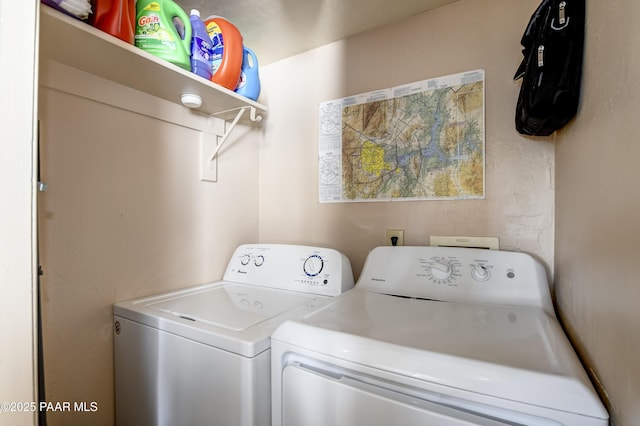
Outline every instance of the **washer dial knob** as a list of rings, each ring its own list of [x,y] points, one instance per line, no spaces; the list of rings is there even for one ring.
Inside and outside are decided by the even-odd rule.
[[[471,271],[471,275],[474,280],[479,281],[485,281],[489,279],[490,277],[490,272],[487,266],[483,264],[478,264],[474,265]]]
[[[255,257],[254,262],[255,266],[259,267],[263,265],[264,263],[264,257],[263,255],[259,255]]]
[[[443,281],[448,279],[454,274],[454,269],[452,265],[447,261],[443,259],[437,259],[431,264],[430,269],[431,274],[436,280]]]
[[[310,277],[314,277],[320,274],[324,266],[324,262],[321,256],[317,255],[310,255],[305,261],[303,265],[303,269],[306,275]]]
[[[245,266],[250,262],[251,258],[252,257],[248,254],[245,254],[241,256],[240,261],[243,266]]]

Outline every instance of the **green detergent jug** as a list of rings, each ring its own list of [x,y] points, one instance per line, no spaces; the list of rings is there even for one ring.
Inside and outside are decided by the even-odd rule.
[[[168,61],[190,71],[190,48],[192,32],[189,16],[181,7],[171,0],[136,0],[136,22],[135,45],[151,54]]]

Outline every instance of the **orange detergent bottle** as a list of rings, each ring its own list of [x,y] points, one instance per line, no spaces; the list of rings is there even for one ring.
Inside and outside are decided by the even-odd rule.
[[[136,15],[135,4],[135,0],[94,0],[93,6],[94,10],[93,14],[90,16],[89,21],[93,26],[130,44],[134,44]]]
[[[242,67],[243,55],[243,39],[239,30],[230,21],[218,16],[210,16],[205,21],[207,32],[212,40],[212,74],[211,81],[231,90],[235,90],[239,80]]]

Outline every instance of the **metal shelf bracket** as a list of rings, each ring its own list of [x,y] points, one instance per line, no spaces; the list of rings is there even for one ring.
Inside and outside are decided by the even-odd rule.
[[[246,106],[238,109],[235,117],[226,130],[209,159],[210,162],[213,161],[233,130],[244,114],[248,109],[249,113],[249,117],[252,122],[260,122],[263,116],[257,115],[255,107],[251,106]],[[221,115],[235,110],[229,110],[231,111],[225,111],[213,115]]]

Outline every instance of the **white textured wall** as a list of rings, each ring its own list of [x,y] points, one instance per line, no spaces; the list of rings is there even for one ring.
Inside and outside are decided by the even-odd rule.
[[[257,140],[247,137],[246,126],[237,127],[228,146],[221,151],[218,164],[218,183],[199,181],[199,138],[196,130],[181,124],[207,126],[207,118],[196,119],[184,108],[53,63],[44,63],[40,102],[42,177],[50,187],[41,197],[39,224],[42,249],[44,347],[47,401],[95,401],[99,405],[96,413],[49,413],[48,425],[112,425],[114,420],[113,385],[112,305],[116,302],[220,279],[233,250],[241,243],[254,242],[258,239]],[[82,98],[89,92],[99,94],[100,99]],[[72,94],[48,87],[70,90]],[[172,122],[153,117],[168,117]]]
[[[261,70],[264,92],[261,99],[271,110],[265,125],[260,161],[260,235],[262,241],[311,243],[332,246],[345,252],[351,260],[357,276],[369,249],[384,244],[386,228],[404,228],[406,245],[427,245],[431,235],[499,236],[502,249],[528,252],[540,258],[549,270],[553,268],[554,202],[554,145],[551,139],[534,140],[521,137],[514,128],[513,120],[519,85],[511,80],[521,58],[519,41],[530,16],[540,1],[480,0],[465,0],[420,15],[400,23],[338,42],[268,65]],[[480,68],[486,72],[486,200],[462,201],[428,201],[328,204],[318,204],[318,103],[364,92]]]
[[[37,106],[37,87],[34,82],[37,77],[37,57],[27,55],[37,43],[36,0],[20,2],[0,1],[0,130],[0,242],[0,402],[31,402],[37,400],[36,347],[36,310],[35,306],[36,272],[36,261],[34,255],[36,245],[34,229],[36,204],[34,162],[36,125],[34,117]],[[12,426],[35,425],[37,416],[34,412],[3,412],[0,408],[0,426]],[[21,35],[16,43],[17,34]]]
[[[640,299],[639,271],[640,249],[640,183],[638,120],[640,113],[640,25],[640,3],[635,0],[588,0],[582,102],[576,120],[558,134],[556,154],[557,180],[556,221],[556,292],[562,319],[580,353],[604,389],[613,425],[640,425],[640,310],[636,304]]]

